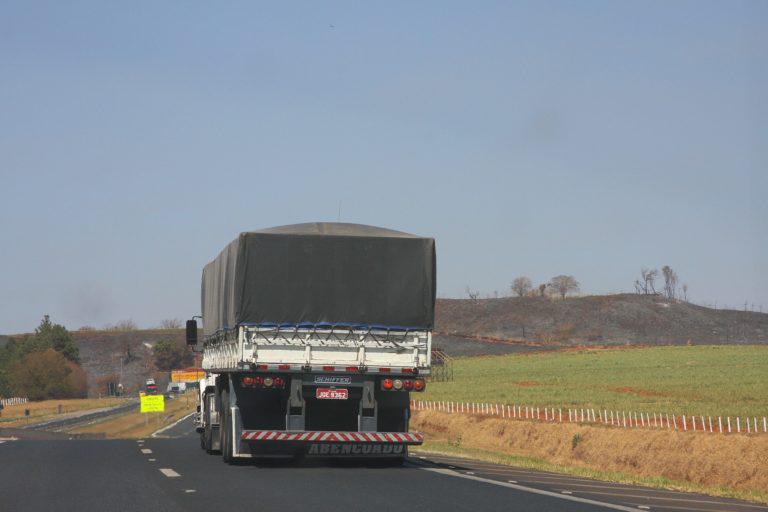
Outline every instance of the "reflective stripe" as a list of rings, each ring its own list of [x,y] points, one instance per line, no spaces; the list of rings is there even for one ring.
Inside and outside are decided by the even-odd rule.
[[[420,432],[413,433],[391,432],[357,432],[335,431],[305,431],[301,432],[291,431],[267,431],[256,430],[252,431],[242,431],[241,440],[256,441],[265,441],[280,442],[290,441],[313,442],[341,442],[364,443],[396,443],[419,444],[423,442],[423,436]]]

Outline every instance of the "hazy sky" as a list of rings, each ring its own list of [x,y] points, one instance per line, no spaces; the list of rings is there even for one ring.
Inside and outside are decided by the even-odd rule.
[[[45,312],[71,328],[134,319],[141,327],[198,313],[200,269],[240,231],[307,221],[336,221],[340,200],[342,221],[379,225],[437,238],[439,296],[461,296],[466,285],[485,293],[505,292],[515,275],[529,275],[536,284],[562,272],[575,275],[586,293],[628,291],[641,266],[673,265],[695,300],[742,307],[745,300],[768,310],[768,2],[423,2],[266,4],[193,2],[1,2],[0,16],[0,332],[31,331]]]

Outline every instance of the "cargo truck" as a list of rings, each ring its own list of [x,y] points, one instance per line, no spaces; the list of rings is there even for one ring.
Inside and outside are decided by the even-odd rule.
[[[372,226],[338,223],[307,223],[242,233],[203,269],[201,295],[202,337],[195,319],[187,321],[187,342],[202,353],[202,366],[207,375],[200,382],[200,405],[196,421],[202,449],[221,454],[227,464],[256,457],[382,457],[393,463],[403,462],[409,446],[422,444],[423,434],[409,431],[411,393],[424,391],[429,373],[435,298],[435,240]]]

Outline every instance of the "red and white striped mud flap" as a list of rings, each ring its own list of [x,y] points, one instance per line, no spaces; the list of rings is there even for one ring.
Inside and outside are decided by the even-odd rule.
[[[320,442],[343,443],[382,443],[416,445],[423,444],[423,434],[419,432],[351,432],[329,431],[284,431],[262,430],[247,430],[242,432],[241,440],[252,442],[309,442],[316,443]]]

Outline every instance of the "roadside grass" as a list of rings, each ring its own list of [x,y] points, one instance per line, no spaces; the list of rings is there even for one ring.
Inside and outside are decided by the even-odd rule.
[[[197,408],[196,395],[193,391],[174,397],[174,399],[165,399],[165,411],[161,413],[147,413],[143,414],[137,411],[111,417],[86,425],[74,428],[69,432],[76,433],[103,433],[108,438],[125,439],[146,437],[161,428],[174,422],[192,412]]]
[[[18,405],[6,406],[0,416],[0,427],[14,427],[43,422],[60,416],[59,411],[60,405],[62,414],[87,410],[93,410],[116,406],[125,403],[125,398],[106,397],[95,399],[76,399],[48,400]],[[28,408],[30,416],[26,417],[25,412]]]
[[[735,490],[727,487],[698,485],[688,482],[659,477],[641,477],[622,472],[616,472],[551,463],[543,459],[516,455],[512,455],[491,451],[457,446],[453,443],[441,440],[427,441],[414,452],[419,453],[429,453],[464,458],[517,467],[587,478],[609,482],[688,492],[707,494],[713,496],[738,499],[768,504],[768,492]]]
[[[454,381],[430,382],[425,392],[412,397],[418,400],[519,404],[546,407],[610,409],[617,410],[729,416],[768,416],[768,387],[765,382],[768,371],[768,345],[705,345],[601,349],[587,349],[454,359]]]

